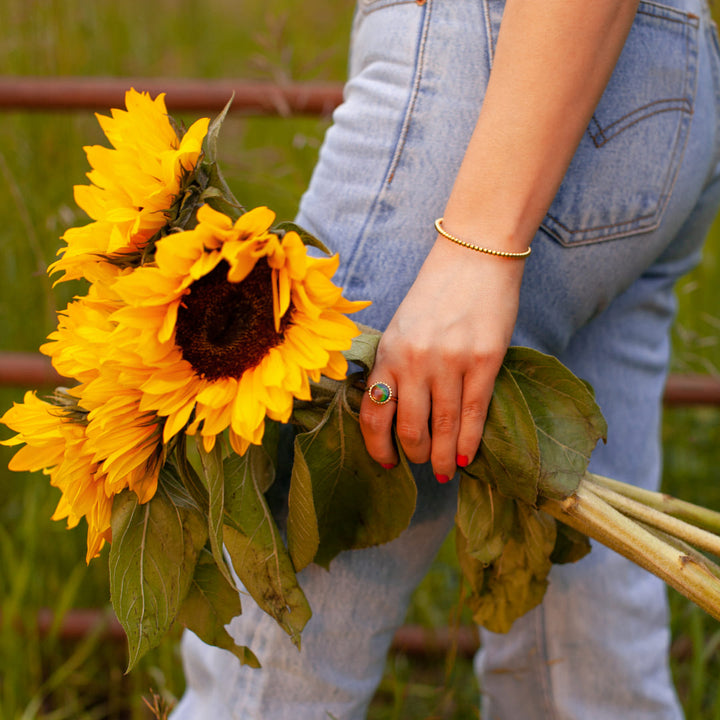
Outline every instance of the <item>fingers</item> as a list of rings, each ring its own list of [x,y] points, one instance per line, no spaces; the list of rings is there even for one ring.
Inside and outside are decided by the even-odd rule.
[[[493,385],[499,367],[490,369],[492,381],[487,382],[487,376],[479,373],[469,373],[464,376],[463,395],[460,412],[456,451],[456,462],[459,467],[465,467],[470,463],[478,452],[492,395]]]
[[[436,478],[441,483],[448,482],[456,472],[457,443],[461,422],[461,410],[463,398],[463,379],[461,375],[448,375],[435,381],[432,387],[431,431],[432,435],[431,454],[431,461]]]
[[[396,428],[398,439],[408,460],[413,463],[419,464],[429,462],[431,455],[431,437],[429,427],[429,422],[431,407],[431,397],[427,383],[415,381],[411,378],[402,383],[403,397],[398,396],[398,402]]]
[[[393,424],[397,403],[397,385],[391,380],[386,378],[381,381],[388,385],[392,392],[394,399],[384,402],[373,401],[368,393],[363,396],[360,412],[360,425],[367,449],[371,457],[387,469],[394,467],[399,460],[393,441]],[[377,378],[368,379],[368,389],[372,389],[374,383],[379,382]]]
[[[380,404],[373,402],[367,393],[363,400],[360,416],[360,424],[369,454],[385,468],[395,467],[399,459],[394,440],[393,423],[395,423],[397,438],[408,460],[418,464],[430,461],[437,479],[440,483],[448,482],[455,474],[457,467],[466,467],[478,453],[494,382],[501,360],[485,358],[483,362],[477,362],[460,372],[446,372],[439,377],[424,379],[408,376],[400,383],[387,382],[393,393],[393,400]],[[368,383],[369,388],[376,381],[374,372]],[[386,371],[383,377],[390,377]]]
[[[360,415],[360,425],[369,454],[385,468],[395,467],[399,460],[394,441],[393,420],[399,441],[408,460],[413,463],[426,463],[430,458],[431,443],[428,421],[430,410],[430,396],[424,383],[407,382],[401,386],[386,382],[391,388],[395,401],[391,400],[383,403],[373,402],[367,392],[363,398]],[[369,389],[378,381],[374,374],[368,381]]]

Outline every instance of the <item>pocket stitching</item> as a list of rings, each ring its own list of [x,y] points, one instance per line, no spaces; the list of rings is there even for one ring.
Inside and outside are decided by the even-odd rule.
[[[668,111],[682,112],[683,116],[679,122],[672,146],[671,159],[653,212],[635,216],[631,219],[605,225],[597,225],[573,230],[548,211],[546,218],[568,235],[568,239],[562,237],[544,221],[540,228],[552,236],[564,247],[571,247],[592,244],[652,231],[659,226],[666,206],[672,192],[688,139],[688,126],[693,113],[693,108],[687,100],[682,99],[686,107],[666,108],[640,117],[622,128],[598,145],[588,127],[588,133],[596,147],[600,147],[606,142],[634,124],[653,115]],[[686,43],[688,47],[685,66],[685,76],[686,96],[693,96],[697,80],[697,68],[699,43],[696,31],[695,35],[686,34]],[[688,29],[697,31],[699,27],[699,19],[695,14],[685,13],[653,3],[642,3],[664,11],[655,13],[644,10],[639,10],[642,14],[685,25]],[[572,237],[601,232],[609,230],[611,234],[577,240]],[[668,16],[670,11],[683,17],[681,18]],[[623,117],[631,117],[639,108]],[[592,120],[600,128],[594,114]],[[666,102],[672,99],[666,99],[658,102]],[[614,125],[623,118],[609,125]],[[655,222],[647,223],[654,218]]]
[[[570,239],[562,238],[544,223],[540,227],[553,236],[564,247],[568,248],[608,241],[632,235],[642,234],[655,230],[659,225],[676,180],[677,173],[688,138],[687,128],[692,113],[685,113],[685,117],[678,125],[678,129],[672,152],[673,156],[679,153],[679,157],[669,165],[662,190],[658,197],[658,202],[653,212],[642,215],[636,215],[631,219],[605,225],[597,225],[590,228],[572,229],[559,220],[556,216],[548,212],[546,218],[565,231]],[[590,233],[595,233],[609,230],[614,231],[607,235],[595,236],[581,240],[574,240],[574,236]],[[678,140],[684,135],[685,142],[678,148]],[[654,218],[654,222],[643,225]]]
[[[600,148],[610,140],[642,120],[664,112],[683,112],[693,115],[693,108],[690,102],[685,98],[664,98],[640,107],[605,126],[601,126],[594,113],[590,122],[596,126],[596,132],[592,132],[589,126],[588,133],[596,147]],[[644,112],[652,107],[667,104],[667,106],[648,112]],[[607,131],[621,124],[618,129],[608,135]],[[638,113],[643,113],[634,118]]]
[[[638,122],[661,112],[671,112],[678,111],[692,114],[693,110],[692,105],[686,98],[664,98],[638,108],[605,126],[601,125],[594,113],[591,119],[597,129],[597,133],[593,134],[588,126],[588,133],[596,147],[600,147],[611,139]],[[676,9],[648,2],[642,2],[637,12],[638,15],[643,15],[666,22],[670,22],[697,29],[699,25],[699,19],[696,15],[689,13],[684,13]],[[664,103],[676,103],[667,107],[643,114],[624,125],[611,134],[606,131],[624,122],[637,113],[641,112],[654,105],[666,104]],[[688,83],[688,74],[690,58],[694,48],[689,46],[685,68],[686,86]],[[686,44],[690,43],[690,39],[686,37]],[[598,142],[598,136],[603,139]],[[648,9],[653,8],[654,12]]]

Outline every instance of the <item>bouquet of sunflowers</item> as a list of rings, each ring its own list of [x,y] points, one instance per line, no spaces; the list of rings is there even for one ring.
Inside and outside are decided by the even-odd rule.
[[[53,518],[87,523],[87,562],[108,543],[112,604],[128,636],[131,668],[177,621],[250,665],[260,664],[250,649],[236,646],[224,627],[241,611],[239,584],[297,643],[312,612],[295,575],[312,561],[326,567],[339,552],[388,542],[409,526],[417,490],[407,461],[386,470],[367,456],[356,416],[380,333],[358,326],[346,316],[368,304],[346,300],[331,280],[339,261],[316,239],[292,223],[276,223],[274,213],[263,206],[247,211],[234,199],[217,166],[217,137],[227,109],[214,121],[199,120],[185,131],[169,118],[163,100],[129,90],[125,109],[97,118],[112,147],[87,147],[90,185],[75,186],[75,200],[93,222],[66,231],[59,258],[48,270],[62,281],[84,279],[87,290],[59,313],[58,327],[41,349],[69,384],[45,399],[30,392],[0,419],[17,434],[3,443],[22,446],[11,461],[11,470],[45,472],[62,494]],[[541,601],[552,562],[573,562],[589,551],[588,533],[654,572],[720,617],[720,570],[695,548],[720,555],[719,514],[588,474],[589,456],[606,429],[590,388],[551,357],[523,348],[511,348],[499,374],[479,454],[461,473],[457,525],[458,552],[476,621],[493,630],[506,631],[514,620]],[[281,477],[290,482],[284,508],[279,512],[271,490]]]

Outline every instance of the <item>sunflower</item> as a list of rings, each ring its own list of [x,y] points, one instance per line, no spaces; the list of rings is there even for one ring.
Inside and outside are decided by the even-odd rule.
[[[105,542],[111,539],[110,525],[113,497],[126,488],[135,492],[140,503],[148,502],[156,492],[159,473],[165,458],[165,449],[161,443],[162,423],[154,414],[141,412],[139,408],[140,394],[123,388],[102,372],[90,384],[94,400],[100,403],[98,407],[89,409],[80,405],[85,385],[57,391],[51,402],[41,400],[32,392],[26,393],[23,403],[17,403],[4,414],[0,421],[18,434],[0,443],[9,446],[23,445],[10,461],[9,468],[15,471],[42,471],[50,476],[52,485],[60,489],[62,496],[52,518],[56,520],[67,518],[68,528],[75,527],[84,516],[88,526],[87,562],[99,553]]]
[[[106,358],[107,350],[115,325],[109,318],[123,304],[106,285],[93,284],[85,297],[76,298],[59,316],[58,329],[48,336],[49,341],[39,349],[50,356],[54,367],[62,375],[73,378],[80,383],[66,392],[86,415],[84,419],[87,449],[105,474],[106,491],[110,496],[128,487],[136,493],[141,503],[150,499],[155,493],[158,475],[165,453],[161,443],[162,420],[153,413],[140,411],[139,406],[142,396],[139,390],[127,387],[119,380],[124,371],[123,366]]]
[[[98,555],[105,542],[111,539],[112,494],[106,492],[105,475],[88,448],[85,423],[68,415],[64,407],[41,400],[32,392],[27,392],[22,403],[15,403],[0,420],[19,434],[1,443],[10,446],[24,444],[11,460],[9,466],[12,471],[41,471],[50,475],[52,485],[60,489],[62,495],[52,518],[58,520],[66,518],[69,529],[76,526],[84,516],[88,524],[86,562]]]
[[[147,93],[139,93],[132,89],[125,96],[127,110],[112,109],[111,117],[96,115],[103,131],[113,147],[89,146],[84,148],[92,170],[88,174],[91,184],[74,186],[75,201],[95,222],[67,230],[63,237],[67,245],[58,252],[63,257],[49,267],[51,273],[63,271],[62,281],[84,276],[93,281],[100,255],[129,254],[144,249],[150,239],[168,223],[170,209],[202,153],[202,144],[210,121],[206,118],[196,121],[181,138],[174,128],[167,113],[163,93],[152,100]]]
[[[331,279],[338,265],[338,257],[311,258],[297,232],[273,233],[274,212],[261,206],[242,215],[236,222],[205,205],[197,213],[198,224],[193,230],[171,234],[157,242],[155,262],[118,278],[112,288],[125,304],[110,316],[116,325],[108,344],[107,359],[127,369],[120,381],[141,392],[140,410],[164,417],[163,441],[167,443],[177,432],[200,433],[207,451],[214,446],[216,436],[228,428],[232,448],[242,455],[250,443],[260,444],[263,434],[265,417],[286,423],[290,418],[294,398],[311,400],[310,380],[319,381],[321,374],[337,380],[344,379],[348,365],[342,353],[360,331],[344,314],[365,308],[369,303],[346,301]],[[90,386],[82,397],[91,401]]]
[[[114,325],[109,320],[109,316],[122,305],[118,297],[109,290],[109,286],[103,283],[95,283],[90,286],[86,296],[76,298],[62,311],[58,312],[58,328],[48,336],[48,342],[40,346],[40,351],[49,356],[56,371],[63,377],[72,378],[81,383],[90,381],[98,376],[100,367],[104,359],[104,352]]]

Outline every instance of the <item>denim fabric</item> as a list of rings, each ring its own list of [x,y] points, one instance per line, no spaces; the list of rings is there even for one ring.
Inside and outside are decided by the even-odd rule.
[[[668,0],[664,3],[642,2],[625,49],[565,179],[535,239],[526,267],[514,343],[553,353],[593,386],[609,424],[609,440],[593,454],[592,471],[650,488],[657,487],[660,475],[659,418],[669,353],[668,330],[674,315],[673,284],[699,261],[702,242],[720,201],[719,64],[717,43],[704,0]],[[337,109],[297,220],[342,255],[338,279],[350,297],[374,300],[359,320],[383,329],[410,286],[435,237],[432,222],[442,211],[482,102],[503,9],[502,0],[359,0],[353,27],[349,77],[343,105]],[[299,654],[275,625],[244,596],[244,614],[230,624],[233,635],[256,652],[264,666],[259,672],[240,666],[230,654],[206,646],[187,632],[182,643],[188,689],[172,720],[212,717],[216,720],[362,720],[381,674],[392,633],[402,621],[410,596],[452,525],[456,502],[456,483],[437,485],[428,468],[418,468],[419,506],[409,531],[383,547],[341,554],[327,571],[311,566],[299,575],[314,610]],[[662,582],[599,545],[583,562],[554,568],[545,601],[503,636],[484,632],[477,662],[485,720],[676,720],[682,716],[671,682],[666,660],[669,640],[665,591]]]

